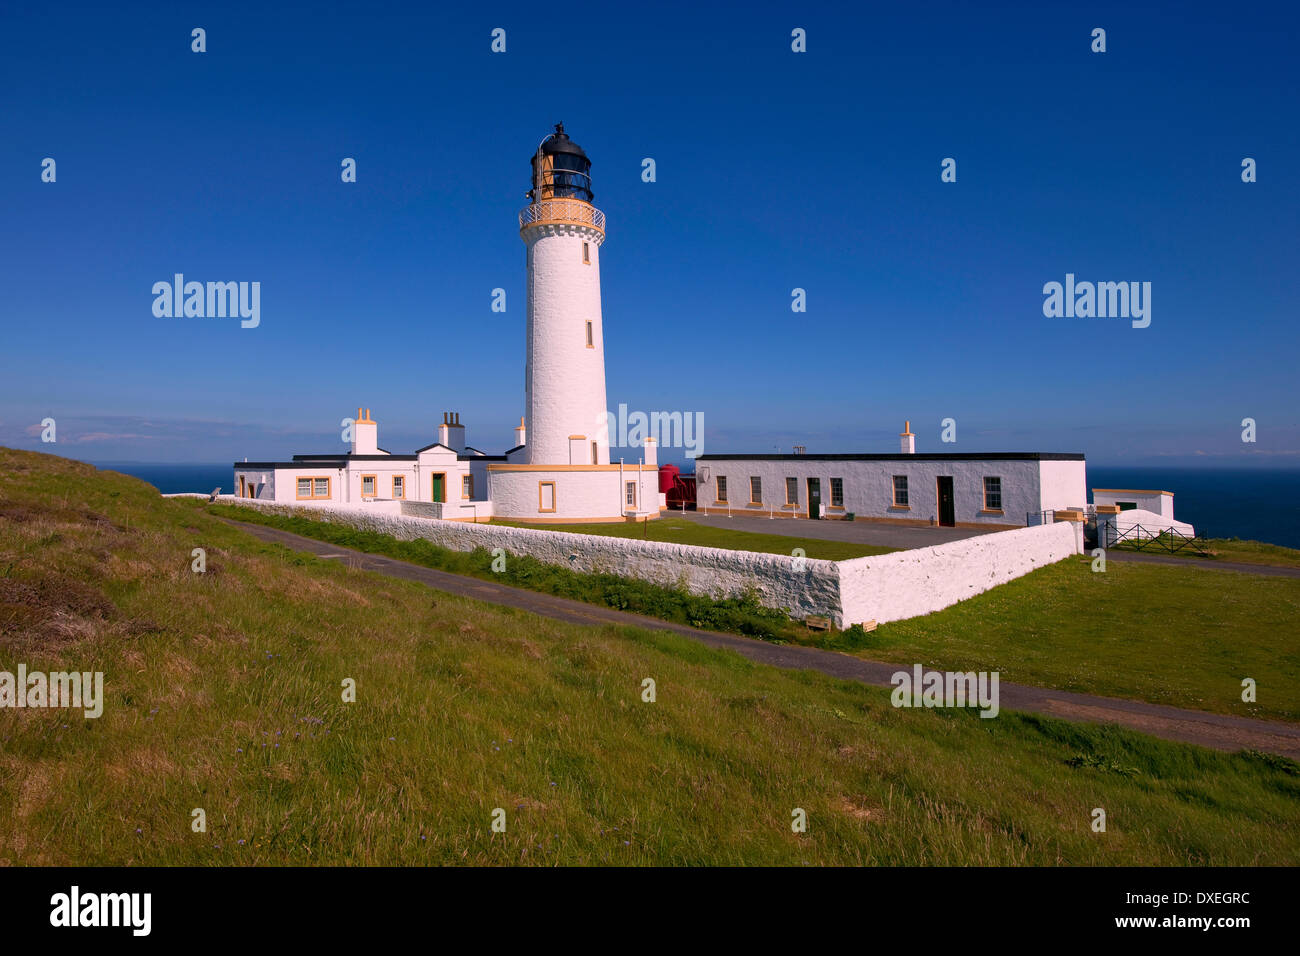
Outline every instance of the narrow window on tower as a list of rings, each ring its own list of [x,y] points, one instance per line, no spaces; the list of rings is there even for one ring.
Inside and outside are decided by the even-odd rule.
[[[591,441],[591,464],[595,465],[599,464],[598,455],[598,445],[596,441]]]
[[[582,245],[583,261],[586,264],[590,264],[589,249],[589,242],[584,241]]]
[[[585,324],[586,348],[594,348],[593,327],[592,321],[588,320]]]

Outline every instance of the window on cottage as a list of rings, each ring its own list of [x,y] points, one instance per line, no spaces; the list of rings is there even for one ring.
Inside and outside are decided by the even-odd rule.
[[[372,475],[362,476],[361,493],[363,497],[373,497],[376,493],[376,477]]]
[[[297,480],[297,498],[310,498],[312,495],[312,480],[309,478],[301,478]]]
[[[626,502],[628,508],[636,508],[636,481],[628,481],[626,484]]]
[[[750,500],[751,503],[761,503],[762,499],[762,493],[761,478],[753,475],[750,479],[750,487],[751,491]]]
[[[394,476],[392,480],[392,498],[397,499],[404,498],[404,476]]]
[[[798,479],[794,477],[788,477],[785,479],[786,495],[786,504],[798,504]]]
[[[893,476],[893,505],[896,507],[909,507],[908,486],[908,481],[907,476]]]
[[[843,478],[830,478],[831,488],[831,505],[835,507],[843,507]]]
[[[464,475],[462,478],[462,497],[468,499],[473,497],[473,475]]]
[[[1001,482],[1000,477],[984,477],[984,510],[997,511],[1002,510]]]
[[[725,476],[718,476],[717,481],[717,500],[720,502],[727,502],[727,480]]]

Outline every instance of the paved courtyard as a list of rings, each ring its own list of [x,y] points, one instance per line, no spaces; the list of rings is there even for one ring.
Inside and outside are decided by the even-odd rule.
[[[703,524],[751,532],[857,543],[899,549],[915,549],[941,544],[991,532],[995,530],[894,525],[867,521],[820,520],[758,517],[750,515],[702,515],[693,511],[667,511],[664,516],[681,517]]]

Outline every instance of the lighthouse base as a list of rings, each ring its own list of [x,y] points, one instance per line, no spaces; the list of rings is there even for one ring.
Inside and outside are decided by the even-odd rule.
[[[658,488],[658,468],[653,465],[566,465],[488,464],[489,496],[493,503],[495,517],[542,523],[574,523],[633,520],[658,517],[663,503]]]

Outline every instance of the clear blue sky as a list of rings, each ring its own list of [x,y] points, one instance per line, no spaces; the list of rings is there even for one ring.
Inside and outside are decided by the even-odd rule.
[[[911,419],[920,451],[1083,451],[1094,462],[1300,465],[1297,401],[1300,69],[1294,4],[840,4],[510,4],[297,6],[8,4],[0,31],[3,352],[0,356],[0,443],[93,460],[221,461],[339,450],[338,421],[364,404],[374,411],[384,448],[405,452],[435,439],[442,410],[459,410],[472,444],[494,454],[508,448],[523,404],[524,250],[516,229],[533,149],[558,119],[591,156],[596,203],[610,217],[602,273],[609,406],[704,413],[706,452],[893,451],[904,419]],[[191,279],[260,281],[261,327],[242,330],[235,319],[154,318],[151,286],[179,271]],[[1070,272],[1082,280],[1152,282],[1152,320],[1044,318],[1042,286]],[[58,421],[58,446],[42,446],[32,428],[47,415]],[[958,444],[939,445],[939,422],[957,419]],[[358,183],[340,183],[341,158],[357,159]],[[1257,419],[1258,443],[1239,441],[1243,417]],[[1258,160],[1258,183],[1241,182],[1242,157]],[[942,158],[956,158],[958,182],[940,183]],[[792,288],[807,290],[807,314],[790,312]],[[1090,52],[1092,28],[1107,29],[1107,53]],[[507,289],[507,313],[490,312],[492,288]],[[207,30],[207,53],[191,53],[191,28]],[[790,51],[792,28],[806,28],[808,53]],[[57,183],[40,182],[42,158],[57,160]],[[489,51],[494,27],[507,30],[507,53]],[[657,183],[641,182],[642,158],[656,159]]]

